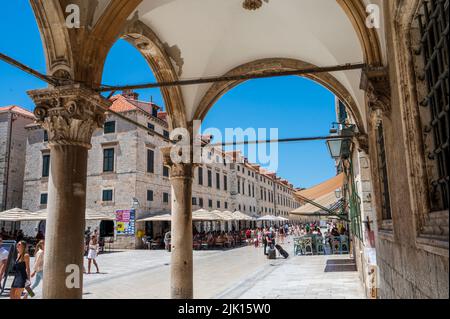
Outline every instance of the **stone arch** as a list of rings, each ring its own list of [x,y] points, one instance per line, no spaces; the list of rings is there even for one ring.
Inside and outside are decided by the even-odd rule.
[[[145,58],[153,72],[158,82],[173,82],[178,80],[178,75],[174,68],[170,57],[167,53],[163,44],[151,28],[137,19],[128,23],[122,32],[120,36],[134,46]],[[180,87],[175,86],[173,87],[161,87],[161,91],[164,99],[169,117],[169,125],[171,128],[186,127],[186,125],[183,96]]]
[[[306,62],[294,59],[282,58],[269,58],[254,61],[237,67],[228,72],[223,76],[230,76],[242,74],[253,74],[262,73],[268,71],[286,71],[307,68],[316,67]],[[336,95],[345,105],[350,112],[355,121],[360,133],[364,134],[365,131],[362,117],[356,102],[348,91],[335,77],[328,73],[322,73],[318,74],[309,74],[304,76],[322,85]],[[208,112],[219,98],[236,86],[244,82],[243,80],[239,81],[217,82],[206,92],[199,104],[194,115],[194,119],[199,120],[203,120]]]
[[[42,37],[47,63],[47,73],[51,76],[70,81],[76,81],[88,87],[95,87],[100,85],[103,67],[107,54],[115,41],[130,15],[142,0],[112,0],[103,13],[94,25],[93,16],[95,8],[92,1],[44,0],[30,0]],[[70,4],[77,4],[80,8],[80,12],[85,12],[80,19],[80,27],[69,29],[66,24],[66,17],[65,8]]]
[[[367,12],[363,0],[353,1],[355,0],[336,0],[337,2],[342,8],[350,20],[360,41],[361,46],[364,57],[364,61],[371,66],[378,67],[383,65],[383,58],[381,46],[378,34],[375,28],[368,28],[366,25]]]
[[[70,41],[69,33],[65,25],[65,21],[62,7],[58,1],[53,1],[31,0],[30,3],[32,7],[41,35],[46,58],[47,70],[48,75],[69,78],[74,78],[73,60],[72,47]]]

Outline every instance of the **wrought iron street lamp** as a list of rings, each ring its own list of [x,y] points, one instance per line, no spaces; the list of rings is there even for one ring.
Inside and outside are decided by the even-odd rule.
[[[341,157],[341,153],[343,140],[341,139],[331,139],[326,141],[331,157],[335,160],[339,160]]]
[[[330,152],[331,157],[336,160],[350,157],[351,140],[354,135],[355,127],[354,125],[350,125],[345,127],[340,131],[340,135],[336,135],[336,138],[327,140],[327,145]],[[333,133],[338,130],[333,129]]]

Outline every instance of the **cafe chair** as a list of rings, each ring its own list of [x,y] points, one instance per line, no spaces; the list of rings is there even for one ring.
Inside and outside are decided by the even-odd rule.
[[[348,236],[344,235],[341,235],[340,238],[340,254],[347,254],[349,253]]]

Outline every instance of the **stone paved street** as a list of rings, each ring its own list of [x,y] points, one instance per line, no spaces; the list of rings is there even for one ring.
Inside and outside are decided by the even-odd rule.
[[[364,293],[356,271],[336,272],[325,272],[327,262],[343,262],[348,261],[348,256],[320,256],[300,257],[292,256],[285,260],[280,257],[276,260],[267,260],[260,249],[256,249],[252,247],[245,247],[237,249],[224,251],[194,251],[194,268],[195,298],[254,298],[258,299],[271,298],[287,299],[292,298],[318,298],[322,299],[339,298],[364,298]],[[153,251],[132,250],[106,254],[99,256],[98,261],[100,266],[101,274],[85,275],[84,298],[88,299],[129,298],[133,299],[148,298],[169,298],[169,272],[170,254],[164,251]],[[292,247],[286,243],[285,247],[292,254]],[[35,297],[40,299],[40,290]]]

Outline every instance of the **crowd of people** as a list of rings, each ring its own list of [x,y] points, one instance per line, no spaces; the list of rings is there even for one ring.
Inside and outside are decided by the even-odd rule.
[[[15,248],[17,253],[12,269],[14,276],[10,289],[10,299],[26,299],[34,296],[34,291],[44,279],[44,262],[45,238],[40,231],[36,237],[37,243],[34,249],[34,262],[32,268],[30,264],[29,244],[25,241],[21,230],[17,231],[5,236],[6,232],[2,228],[2,235],[0,235],[0,291],[8,270],[8,263],[10,251],[3,247],[3,240],[15,240],[16,244]],[[99,268],[96,260],[99,250],[99,238],[97,229],[91,234],[90,229],[85,233],[86,239],[85,253],[88,263],[88,271],[83,273],[91,274],[91,264],[93,263],[96,268],[96,272],[99,273]]]
[[[28,252],[28,243],[24,240],[18,241],[15,248],[17,252],[17,256],[14,262],[12,269],[14,276],[10,291],[10,299],[26,299],[30,296],[34,296],[33,290],[39,285],[43,278],[43,266],[44,260],[45,240],[41,239],[37,244],[35,248],[33,271],[31,271],[30,260],[30,256]],[[8,270],[8,261],[10,253],[8,250],[3,247],[3,237],[0,235],[0,289],[4,282],[4,278]],[[33,283],[30,282],[34,279]]]

